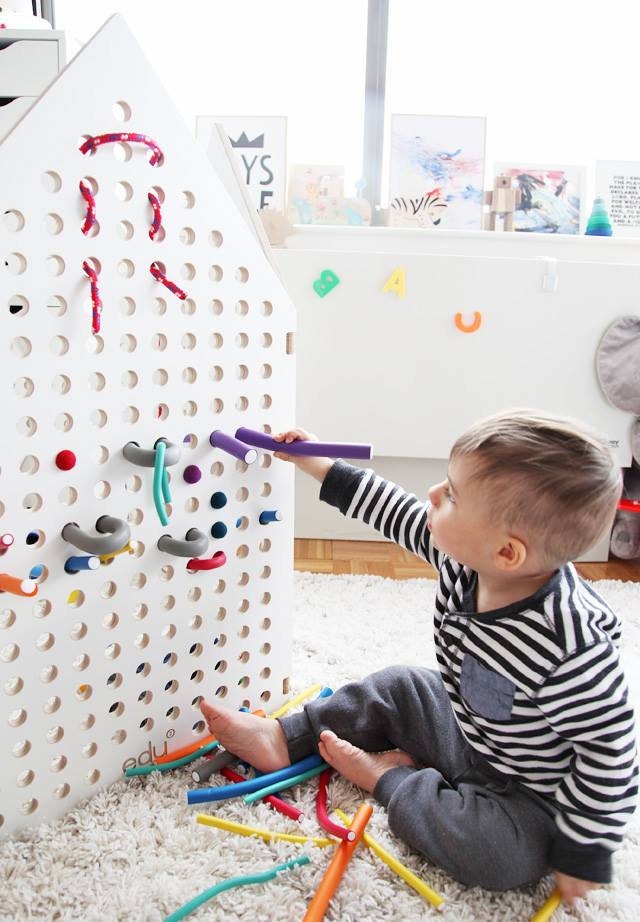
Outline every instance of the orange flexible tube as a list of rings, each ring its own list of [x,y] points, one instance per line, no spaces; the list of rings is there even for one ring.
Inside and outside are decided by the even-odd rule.
[[[211,742],[215,741],[216,737],[214,735],[210,735],[198,740],[179,749],[158,757],[155,760],[155,764],[161,764],[167,762],[176,760],[192,753]],[[265,713],[262,709],[258,709],[252,712],[256,716],[264,717]]]
[[[351,858],[362,838],[367,824],[372,814],[372,808],[370,804],[363,803],[358,808],[350,828],[355,834],[355,839],[351,841],[342,841],[336,848],[332,858],[313,898],[309,904],[303,922],[319,922],[323,919],[331,899],[337,888]]]

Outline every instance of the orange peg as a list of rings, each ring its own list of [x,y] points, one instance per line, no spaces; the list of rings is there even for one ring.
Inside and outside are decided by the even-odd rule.
[[[34,580],[28,579],[22,579],[6,573],[0,573],[0,591],[5,592],[24,597],[32,597],[36,595],[38,591],[38,586]]]
[[[458,311],[455,315],[455,324],[458,330],[465,333],[471,333],[475,332],[480,328],[482,321],[482,313],[478,311],[474,311],[473,316],[473,320],[470,324],[466,324],[463,319],[463,315]]]

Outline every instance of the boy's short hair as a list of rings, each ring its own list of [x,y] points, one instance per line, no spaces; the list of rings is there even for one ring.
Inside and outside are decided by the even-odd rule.
[[[515,409],[503,412],[478,421],[457,439],[450,456],[473,455],[479,460],[472,479],[481,484],[489,505],[489,512],[525,540],[529,540],[546,565],[559,566],[580,556],[595,544],[611,526],[622,490],[622,476],[608,443],[602,436],[574,420],[548,415],[540,411]]]

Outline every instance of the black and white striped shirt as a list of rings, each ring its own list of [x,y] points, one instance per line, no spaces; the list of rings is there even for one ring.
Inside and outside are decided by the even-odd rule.
[[[438,665],[460,728],[470,744],[496,768],[555,804],[558,835],[549,859],[552,868],[582,879],[606,882],[611,878],[611,853],[619,844],[636,803],[638,773],[634,716],[619,658],[620,621],[604,601],[567,563],[531,597],[494,611],[475,612],[476,573],[433,547],[426,522],[428,505],[372,472],[337,461],[326,476],[319,498],[339,508],[347,516],[362,520],[395,542],[433,564],[439,572],[434,629]]]

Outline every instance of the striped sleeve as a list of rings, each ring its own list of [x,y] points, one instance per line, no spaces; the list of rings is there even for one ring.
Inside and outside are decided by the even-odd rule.
[[[603,641],[570,654],[550,675],[537,696],[537,704],[558,736],[571,743],[574,755],[554,796],[560,810],[556,820],[558,832],[550,858],[551,866],[556,870],[582,879],[603,883],[611,880],[611,852],[619,845],[636,804],[638,772],[636,753],[634,713],[628,699],[628,691],[616,648],[612,643]]]
[[[323,482],[320,493],[320,499],[336,507],[347,517],[357,519],[369,525],[389,539],[427,561],[439,570],[441,554],[431,543],[427,520],[428,503],[418,500],[414,495],[405,493],[399,486],[378,476],[370,469],[363,470],[339,460],[332,466]]]

